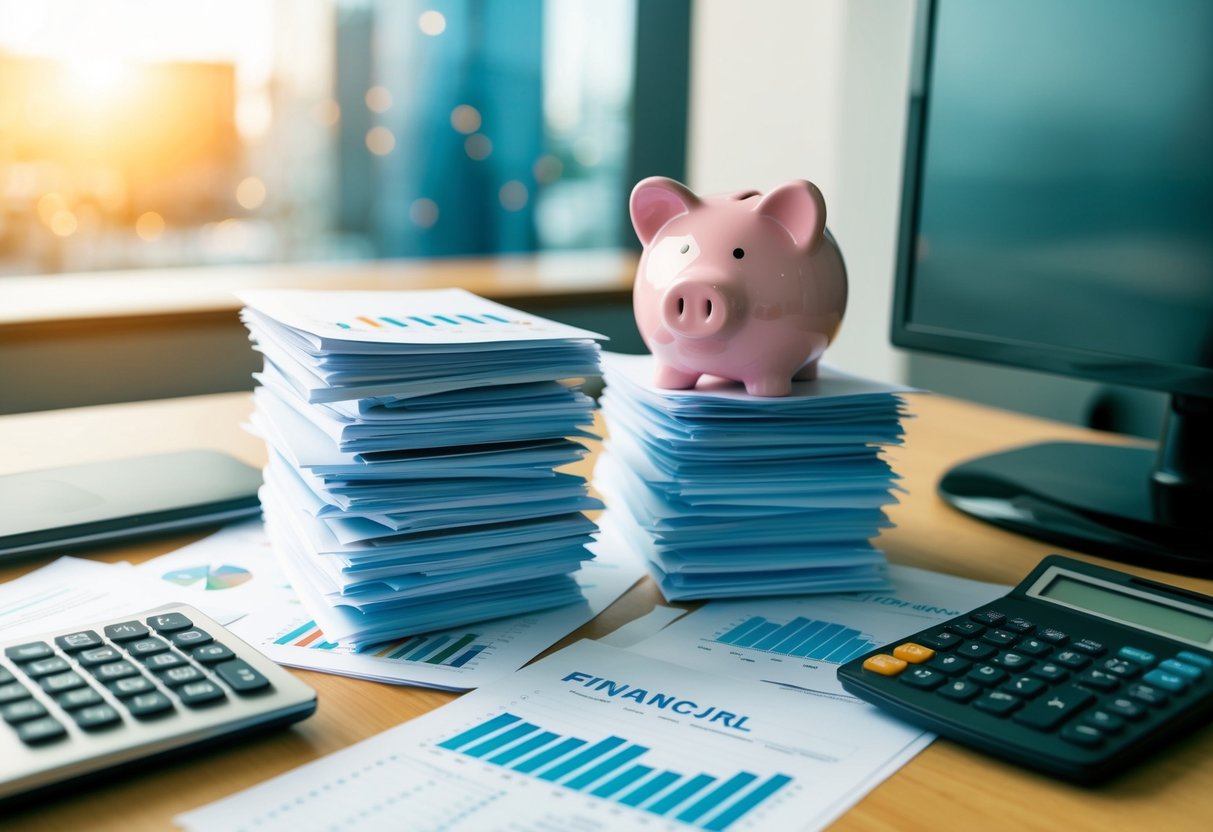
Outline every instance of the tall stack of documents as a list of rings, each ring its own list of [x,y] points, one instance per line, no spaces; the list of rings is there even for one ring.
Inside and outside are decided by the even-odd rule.
[[[886,589],[885,557],[870,541],[889,523],[883,507],[893,502],[896,476],[881,455],[880,447],[901,442],[902,388],[870,382],[824,367],[817,382],[795,382],[790,397],[748,396],[741,385],[705,377],[694,390],[664,390],[652,385],[655,367],[652,357],[607,354],[603,358],[606,391],[601,401],[609,438],[595,471],[595,486],[613,508],[605,522],[617,525],[622,536],[643,556],[667,600]]]
[[[599,335],[525,314],[459,290],[401,292],[333,292],[269,291],[244,293],[242,317],[264,359],[251,425],[270,449],[261,498],[269,536],[294,587],[329,641],[361,646],[399,636],[571,603],[582,599],[572,574],[590,555],[585,548],[596,528],[581,512],[602,506],[588,495],[584,478],[554,470],[584,456],[585,448],[570,437],[587,436],[594,406],[575,381],[600,374]]]

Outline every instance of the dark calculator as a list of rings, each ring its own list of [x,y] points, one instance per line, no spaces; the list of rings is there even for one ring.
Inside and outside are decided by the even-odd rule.
[[[1054,554],[1044,559],[1009,595],[853,660],[838,668],[838,677],[845,690],[899,717],[974,748],[1070,781],[1093,785],[1121,772],[1185,729],[1204,726],[1213,711],[1213,598]]]

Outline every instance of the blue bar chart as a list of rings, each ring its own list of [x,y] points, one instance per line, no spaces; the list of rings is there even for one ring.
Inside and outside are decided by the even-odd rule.
[[[593,741],[554,733],[509,712],[500,713],[436,744],[439,748],[472,757],[570,789],[653,814],[715,831],[728,829],[794,779],[779,773],[763,779],[745,770],[723,779],[710,773],[673,771],[639,762],[653,749],[614,735]]]
[[[489,646],[487,643],[478,643],[479,633],[467,633],[456,635],[448,633],[413,636],[370,646],[359,652],[363,655],[390,660],[414,662],[458,668],[464,667]],[[337,643],[324,640],[322,632],[315,621],[310,620],[294,627],[273,640],[274,645],[309,648],[319,650],[332,650],[340,648]]]
[[[713,640],[721,644],[790,656],[841,664],[884,644],[857,629],[833,622],[798,616],[785,623],[770,621],[761,616],[751,616],[716,635]]]

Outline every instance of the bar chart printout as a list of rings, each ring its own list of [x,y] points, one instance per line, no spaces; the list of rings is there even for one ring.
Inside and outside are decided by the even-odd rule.
[[[438,633],[408,637],[385,643],[374,645],[359,651],[360,655],[382,659],[415,662],[458,668],[465,666],[489,646],[484,643],[477,643],[478,633],[453,634],[449,633]],[[273,641],[274,645],[326,650],[340,649],[338,644],[324,640],[323,634],[314,621],[309,620],[285,633]]]
[[[725,779],[711,774],[675,771],[644,764],[649,748],[614,735],[593,742],[574,736],[564,736],[547,730],[506,711],[437,744],[441,748],[450,750],[600,798],[710,830],[726,830],[794,780],[781,772],[764,778],[742,770]]]
[[[783,625],[760,616],[751,616],[716,636],[713,640],[722,644],[791,656],[840,664],[881,646],[884,642],[872,639],[871,635],[839,623],[797,616]]]
[[[397,830],[402,827],[467,832],[496,829],[675,832],[680,829],[762,832],[786,829],[822,830],[932,740],[932,735],[847,700],[818,697],[750,681],[707,674],[590,641],[581,641],[512,673],[503,674],[447,704],[368,739],[175,819],[190,832],[230,832],[233,828],[277,832],[317,829]]]

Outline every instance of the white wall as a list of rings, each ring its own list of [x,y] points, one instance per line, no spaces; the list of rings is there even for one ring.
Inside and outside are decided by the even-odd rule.
[[[905,356],[892,350],[888,338],[912,31],[916,3],[911,0],[753,0],[743,3],[720,0],[696,0],[693,10],[688,162],[688,184],[700,193],[755,188],[763,191],[793,177],[813,180],[826,195],[829,227],[842,248],[850,276],[850,301],[841,333],[825,360],[875,379],[904,380]]]

